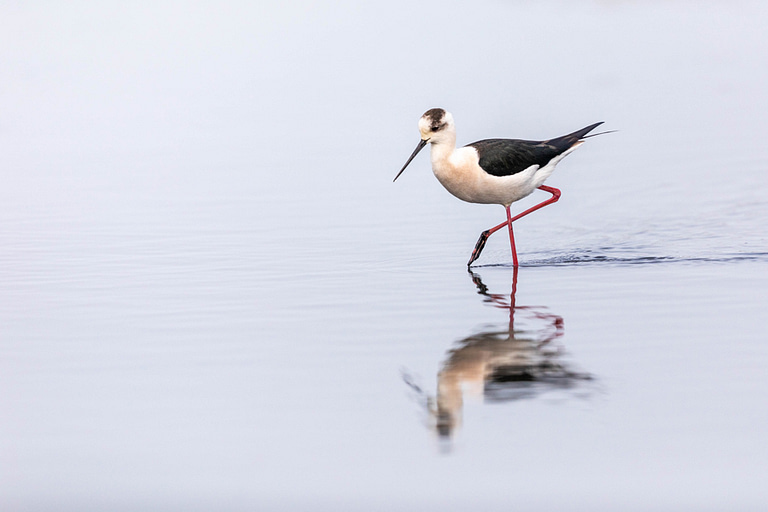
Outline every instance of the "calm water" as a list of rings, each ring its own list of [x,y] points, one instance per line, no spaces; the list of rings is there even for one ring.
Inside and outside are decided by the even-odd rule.
[[[762,510],[767,502],[768,400],[768,229],[768,92],[768,8],[762,3],[482,2],[472,7],[441,2],[351,5],[296,3],[266,8],[237,3],[37,6],[7,5],[0,8],[0,147],[4,156],[0,174],[0,507],[4,510]],[[516,229],[522,267],[514,273],[504,235],[492,236],[478,267],[468,274],[465,264],[480,232],[504,219],[502,207],[463,204],[441,189],[421,155],[394,185],[391,181],[417,142],[416,119],[434,105],[448,108],[457,121],[459,144],[494,136],[550,138],[600,120],[619,132],[592,139],[562,163],[548,183],[564,190],[561,201],[521,221]]]

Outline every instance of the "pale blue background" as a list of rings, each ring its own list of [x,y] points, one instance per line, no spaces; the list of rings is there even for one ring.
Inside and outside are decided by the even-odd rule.
[[[766,501],[768,367],[765,320],[768,316],[768,148],[768,9],[764,2],[430,2],[129,3],[3,3],[0,11],[0,508],[6,510],[762,510]],[[563,359],[595,379],[581,391],[492,404],[466,396],[462,425],[448,447],[438,441],[400,373],[410,373],[433,396],[436,376],[455,342],[506,321],[506,312],[482,302],[464,267],[479,232],[503,220],[503,208],[463,204],[441,189],[422,154],[394,185],[390,182],[416,144],[418,116],[437,105],[454,113],[460,144],[488,137],[551,138],[600,120],[620,132],[592,139],[562,163],[548,183],[564,190],[561,201],[523,220],[516,229],[521,262],[516,303],[540,306],[564,318]],[[508,242],[497,234],[485,251],[479,272],[493,293],[510,294]]]

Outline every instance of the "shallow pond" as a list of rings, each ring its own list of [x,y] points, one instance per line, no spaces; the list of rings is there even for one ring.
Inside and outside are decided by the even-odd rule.
[[[388,3],[359,5],[291,3],[266,9],[239,4],[96,6],[3,6],[0,27],[3,58],[0,223],[0,508],[11,510],[617,510],[760,510],[767,501],[768,404],[768,233],[767,8],[763,3],[481,2],[477,5]],[[391,181],[417,142],[416,119],[434,105],[453,112],[461,144],[493,136],[546,139],[603,119],[616,133],[591,139],[561,163],[548,183],[563,190],[562,200],[520,221],[516,232],[521,268],[511,268],[507,238],[496,233],[471,273],[465,265],[479,233],[504,219],[502,207],[462,204],[439,187],[423,154],[394,185]]]

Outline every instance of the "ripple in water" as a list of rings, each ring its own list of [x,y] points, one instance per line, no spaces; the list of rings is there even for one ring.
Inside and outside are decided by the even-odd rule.
[[[562,254],[548,258],[535,259],[526,261],[521,261],[520,266],[525,267],[542,267],[576,265],[598,265],[602,264],[619,265],[633,265],[689,263],[736,263],[748,261],[752,262],[757,261],[768,262],[768,253],[760,252],[742,253],[730,255],[693,257],[671,256],[616,256],[605,254]],[[472,268],[491,267],[513,267],[511,263],[498,263],[478,265]]]

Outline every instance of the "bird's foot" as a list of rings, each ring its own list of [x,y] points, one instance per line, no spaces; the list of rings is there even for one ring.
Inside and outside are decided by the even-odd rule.
[[[491,230],[487,230],[482,232],[478,240],[470,258],[467,264],[468,269],[472,264],[472,263],[478,259],[491,233]]]

